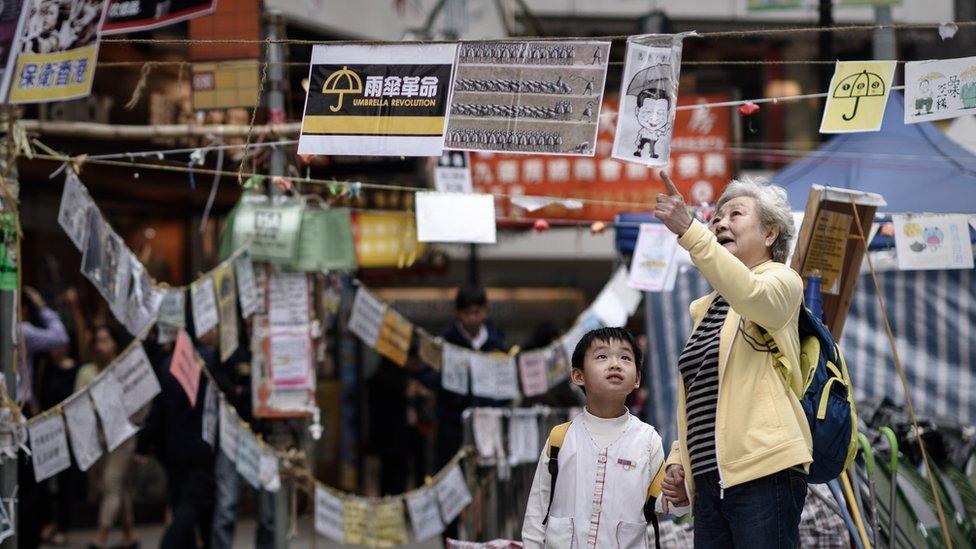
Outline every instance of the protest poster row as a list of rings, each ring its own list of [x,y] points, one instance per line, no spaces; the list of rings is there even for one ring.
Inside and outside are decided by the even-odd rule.
[[[401,495],[378,498],[365,498],[340,492],[316,482],[314,501],[314,525],[316,533],[336,543],[377,547],[391,547],[404,545],[410,542],[423,542],[438,536],[473,500],[459,462],[466,452],[462,450],[424,486]]]
[[[387,304],[379,300],[362,284],[356,292],[348,327],[361,341],[400,366],[406,365],[414,331],[418,340],[419,359],[441,373],[442,387],[452,392],[499,400],[510,400],[521,395],[528,397],[541,395],[568,378],[572,353],[579,339],[590,330],[606,326],[623,327],[639,305],[642,294],[628,284],[627,268],[621,267],[604,287],[593,303],[578,317],[569,331],[546,348],[525,351],[513,357],[504,353],[481,353],[450,344],[432,336],[406,319]]]

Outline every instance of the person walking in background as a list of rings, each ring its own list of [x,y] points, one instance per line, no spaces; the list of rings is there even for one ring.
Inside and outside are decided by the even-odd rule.
[[[98,528],[94,539],[89,545],[90,549],[105,548],[109,531],[119,519],[123,537],[122,548],[133,549],[139,546],[134,529],[134,519],[131,490],[129,484],[132,461],[136,443],[135,438],[130,438],[102,459],[94,471],[101,471],[96,476],[100,498],[98,518]],[[93,380],[115,360],[119,353],[120,339],[109,325],[99,324],[93,326],[90,333],[89,346],[92,356],[92,362],[85,364],[79,369],[75,384],[75,392],[83,390],[91,384]]]
[[[47,410],[61,403],[74,392],[78,367],[75,359],[70,356],[68,345],[52,349],[37,361],[38,373],[40,380],[38,387],[38,399],[41,408]],[[70,527],[71,504],[80,472],[74,462],[71,467],[57,474],[46,481],[47,489],[50,499],[46,509],[51,512],[50,519],[42,529],[41,538],[45,543],[56,546],[66,546],[66,535]]]
[[[161,390],[153,402],[143,428],[137,439],[136,460],[144,464],[151,453],[155,453],[166,473],[168,494],[172,517],[160,543],[161,549],[186,549],[198,546],[198,540],[202,540],[204,547],[210,547],[215,493],[213,448],[202,438],[202,425],[204,402],[209,379],[201,375],[194,406],[181,385],[169,370],[174,353],[170,350],[161,355],[161,362],[155,366]],[[216,330],[212,330],[200,338],[197,349],[209,370],[215,368],[217,361]]]

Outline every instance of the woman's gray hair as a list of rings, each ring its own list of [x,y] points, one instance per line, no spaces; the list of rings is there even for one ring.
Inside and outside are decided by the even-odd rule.
[[[733,199],[743,197],[750,197],[755,200],[756,208],[763,229],[768,229],[774,226],[779,227],[779,234],[770,247],[771,256],[774,261],[785,263],[789,253],[791,240],[795,232],[793,218],[787,198],[787,193],[782,187],[750,179],[732,180],[727,186],[716,204],[716,210],[720,209],[725,203]]]

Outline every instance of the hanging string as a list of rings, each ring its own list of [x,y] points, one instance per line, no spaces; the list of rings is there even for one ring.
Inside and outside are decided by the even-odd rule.
[[[266,39],[265,57],[255,105],[252,111],[244,148],[246,153],[250,142],[255,122],[256,115],[262,104],[262,99],[268,73],[268,65],[270,57],[271,39]],[[248,155],[243,153],[239,166],[237,176],[237,181],[239,185],[243,185],[242,174]]]
[[[142,64],[140,77],[136,85],[128,102],[123,106],[124,110],[132,110],[138,103],[147,84],[148,76],[156,62],[149,61]]]
[[[256,39],[183,39],[109,38],[101,39],[102,43],[189,45],[194,44],[254,44],[259,43],[305,45],[400,45],[423,44],[488,43],[503,41],[511,42],[603,41],[626,40],[635,34],[559,37],[544,36],[521,36],[487,40],[427,40],[407,41],[373,40],[323,40],[289,39],[262,40]],[[942,23],[900,23],[883,25],[856,25],[817,27],[796,27],[773,29],[761,29],[697,33],[692,38],[724,38],[802,34],[872,32],[879,30],[938,29]],[[954,23],[960,28],[976,26],[976,21],[958,21]]]

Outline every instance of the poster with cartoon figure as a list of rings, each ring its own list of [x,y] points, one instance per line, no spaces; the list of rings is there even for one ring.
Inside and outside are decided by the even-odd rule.
[[[677,96],[682,40],[687,33],[671,35],[652,35],[632,36],[628,40],[612,158],[624,161],[653,166],[667,165],[669,159]]]
[[[910,62],[905,63],[905,97],[904,124],[960,117],[976,113],[976,57]]]
[[[899,270],[921,270],[972,269],[974,265],[967,214],[893,214],[892,218],[895,230],[895,240],[898,266]]]

